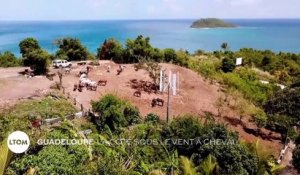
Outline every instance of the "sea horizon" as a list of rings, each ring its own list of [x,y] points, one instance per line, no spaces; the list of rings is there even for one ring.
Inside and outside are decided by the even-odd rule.
[[[151,38],[150,42],[154,47],[163,48],[184,49],[193,52],[199,49],[211,52],[211,51],[220,50],[221,43],[226,42],[229,44],[231,50],[235,51],[244,48],[252,48],[262,50],[271,50],[275,52],[289,52],[300,53],[300,35],[298,31],[300,31],[300,19],[296,18],[252,18],[221,18],[224,20],[235,24],[239,27],[227,29],[223,28],[205,29],[198,29],[190,28],[190,26],[195,19],[110,19],[88,20],[6,20],[0,20],[0,52],[10,51],[19,56],[19,50],[18,45],[21,40],[30,37],[36,38],[40,43],[43,48],[52,53],[56,52],[56,47],[52,45],[54,40],[65,37],[71,37],[80,39],[85,46],[94,54],[105,39],[111,38],[115,38],[125,45],[127,39],[132,39],[140,35]]]

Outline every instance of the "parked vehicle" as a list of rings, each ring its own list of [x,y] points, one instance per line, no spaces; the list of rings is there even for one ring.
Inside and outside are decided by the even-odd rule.
[[[72,63],[65,60],[54,60],[53,62],[53,66],[56,68],[62,68],[71,67],[72,65]]]

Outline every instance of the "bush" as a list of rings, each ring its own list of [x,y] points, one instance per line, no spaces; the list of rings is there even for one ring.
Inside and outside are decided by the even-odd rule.
[[[147,114],[147,116],[145,118],[145,122],[149,123],[153,123],[153,124],[162,122],[160,120],[160,116],[157,116],[159,115],[152,113],[151,113]]]
[[[177,60],[177,55],[175,50],[170,48],[165,48],[163,52],[164,52],[164,61],[169,62],[173,62]]]
[[[41,49],[37,40],[33,38],[27,38],[23,40],[22,40],[19,45],[20,49],[20,53],[21,53],[23,58],[27,57],[27,54],[32,52],[33,51],[39,50]]]
[[[296,88],[292,89],[287,89],[280,91],[270,98],[264,107],[265,111],[270,115],[276,115],[274,114],[282,115],[286,115],[291,117],[297,119],[297,121],[300,121],[300,88]]]
[[[267,100],[269,95],[273,92],[275,88],[274,89],[272,85],[269,85],[263,84],[258,81],[252,81],[247,78],[248,79],[245,79],[241,78],[246,76],[244,75],[240,75],[237,73],[226,73],[228,74],[223,74],[223,83],[227,85],[232,88],[236,89],[242,93],[244,97],[245,98],[250,100],[253,102],[255,102],[260,105],[265,103]]]
[[[275,131],[279,132],[285,135],[288,129],[292,126],[297,122],[294,118],[285,115],[281,115],[275,114],[277,115],[269,115],[268,117],[267,124],[267,128],[268,128]]]
[[[109,95],[106,95],[97,102],[92,102],[92,105],[93,111],[98,113],[100,117],[98,122],[97,124],[101,131],[106,125],[110,128],[111,131],[116,131],[120,129],[122,127],[126,127],[140,122],[140,118],[139,111],[136,107],[132,106],[129,102],[122,100],[119,98],[111,94],[107,94]]]
[[[123,58],[123,54],[124,50],[120,42],[112,38],[111,39],[105,40],[101,47],[99,48],[98,49],[97,54],[97,58],[101,60],[106,60],[104,59],[111,60],[112,60],[117,63],[122,63],[124,62]]]
[[[45,74],[48,70],[49,63],[51,59],[51,57],[46,51],[42,50],[36,50],[29,53],[27,53],[25,58],[24,59],[24,65],[26,66],[30,66],[30,67],[34,72],[36,74]]]
[[[189,63],[189,54],[186,52],[188,51],[180,50],[176,52],[177,57],[176,60],[175,59],[173,63],[179,65],[179,66],[188,67]]]
[[[214,77],[218,72],[220,62],[217,60],[208,59],[204,59],[202,60],[190,60],[189,68],[193,70],[194,70],[199,73],[206,78],[214,78]]]
[[[44,119],[49,118],[62,117],[76,112],[75,108],[67,100],[61,99],[57,100],[50,97],[47,97],[40,100],[36,100],[28,101],[21,102],[10,108],[0,113],[0,142],[6,137],[8,132],[16,130],[20,130],[29,133],[33,132],[29,132],[30,120],[32,118],[40,118]],[[30,138],[36,139],[37,135],[34,135]]]
[[[85,60],[89,58],[90,57],[90,53],[88,51],[86,47],[81,44],[80,40],[72,38],[64,38],[56,41],[56,45],[57,45],[59,49],[56,53],[56,56],[59,57],[67,57],[67,60],[71,61],[74,60]]]
[[[222,64],[221,67],[222,71],[226,73],[231,72],[235,69],[235,64],[233,59],[225,58],[222,60]]]
[[[88,157],[88,152],[86,148],[82,145],[78,146],[78,145],[74,146],[66,147],[59,145],[52,145],[45,147],[35,155],[26,155],[21,158],[18,158],[12,162],[7,170],[7,174],[26,174],[27,170],[34,167],[38,175],[39,174],[76,174],[76,167],[86,161]]]
[[[13,53],[7,51],[7,52],[2,53],[4,54],[0,53],[0,67],[13,67],[22,65],[19,63],[21,63],[20,60],[17,59]]]

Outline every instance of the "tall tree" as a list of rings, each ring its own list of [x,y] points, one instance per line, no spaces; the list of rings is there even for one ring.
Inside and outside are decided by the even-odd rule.
[[[86,47],[85,47],[81,44],[80,40],[72,38],[64,38],[56,41],[56,45],[57,45],[59,49],[56,54],[57,57],[66,57],[68,61],[69,60],[84,60],[88,59],[91,55],[88,51]]]
[[[47,71],[49,64],[49,63],[51,59],[51,55],[50,55],[45,51],[40,49],[38,50],[33,51],[29,53],[28,53],[24,59],[24,65],[26,66],[30,66],[30,67],[35,73],[36,74],[45,74]]]
[[[20,53],[21,53],[23,57],[26,57],[27,54],[31,52],[36,50],[40,50],[41,49],[37,40],[33,38],[27,38],[23,40],[22,40],[19,45],[20,49]]]
[[[97,58],[101,60],[110,60],[110,59],[118,63],[123,63],[123,54],[124,50],[120,42],[112,38],[111,39],[105,40],[101,47],[97,49]]]
[[[23,63],[25,66],[29,66],[35,73],[36,74],[45,74],[47,71],[49,64],[50,61],[52,57],[46,51],[42,50],[40,46],[39,45],[37,40],[33,38],[27,38],[20,42],[19,47],[20,47],[20,51],[23,57]]]
[[[139,60],[144,59],[152,59],[152,57],[151,53],[153,49],[150,43],[150,38],[148,37],[145,38],[141,35],[140,35],[134,40],[127,40],[126,45],[126,47],[124,57],[124,62],[129,63],[137,63]]]

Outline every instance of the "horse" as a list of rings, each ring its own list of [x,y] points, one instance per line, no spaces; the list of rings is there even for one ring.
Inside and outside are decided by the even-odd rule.
[[[117,71],[117,75],[120,75],[123,70],[122,69],[118,69]]]
[[[78,85],[76,84],[74,84],[73,92],[74,90],[75,92],[78,88]]]
[[[159,98],[155,98],[151,100],[153,101],[151,103],[152,107],[155,107],[157,105],[162,107],[164,104],[164,100]]]
[[[99,80],[98,83],[99,86],[106,86],[107,82],[107,80]]]
[[[96,91],[97,89],[97,83],[94,81],[90,81],[86,86],[88,90]]]
[[[137,97],[141,97],[141,91],[135,91],[133,95]]]

